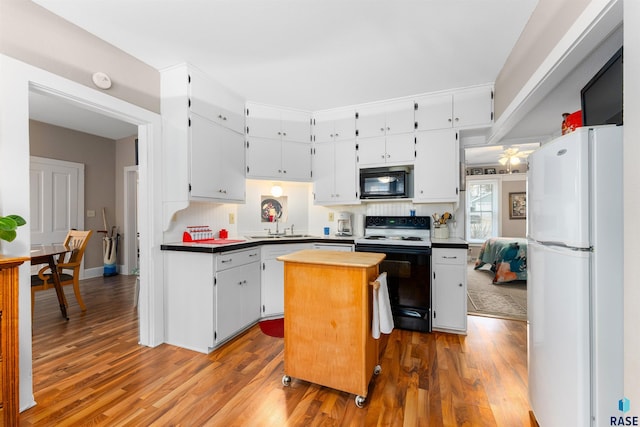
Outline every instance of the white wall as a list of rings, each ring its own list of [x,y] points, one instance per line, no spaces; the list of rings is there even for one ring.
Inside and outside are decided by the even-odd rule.
[[[624,313],[625,395],[631,402],[631,412],[626,414],[640,416],[640,333],[638,327],[640,323],[640,282],[637,264],[640,257],[640,222],[638,218],[640,210],[640,180],[638,176],[637,164],[640,159],[640,145],[637,140],[640,133],[640,74],[640,3],[636,0],[625,0],[624,5],[625,10],[624,27],[624,176],[624,298]]]

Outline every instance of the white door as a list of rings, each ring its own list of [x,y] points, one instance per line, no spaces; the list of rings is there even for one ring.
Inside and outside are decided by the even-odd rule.
[[[30,161],[30,193],[31,213],[30,220],[31,240],[32,244],[43,244],[62,243],[71,228],[81,229],[85,226],[83,214],[84,206],[84,164],[56,160],[31,156]]]

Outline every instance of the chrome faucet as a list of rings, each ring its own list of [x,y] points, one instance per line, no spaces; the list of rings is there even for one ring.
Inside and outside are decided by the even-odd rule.
[[[277,218],[275,218],[276,228],[274,233],[272,233],[270,228],[266,229],[268,233],[268,235],[276,235],[276,236],[281,234],[279,231],[279,219]],[[283,234],[286,234],[286,228],[285,231]]]

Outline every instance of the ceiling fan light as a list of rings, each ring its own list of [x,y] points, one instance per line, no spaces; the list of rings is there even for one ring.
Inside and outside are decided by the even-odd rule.
[[[501,165],[506,165],[508,161],[508,158],[506,157],[502,157],[498,160]]]
[[[510,163],[513,165],[517,165],[520,164],[520,158],[518,157],[513,157],[510,159]]]

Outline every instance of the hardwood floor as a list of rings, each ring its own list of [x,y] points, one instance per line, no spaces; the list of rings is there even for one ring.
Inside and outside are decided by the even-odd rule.
[[[70,290],[66,288],[70,321],[61,319],[54,291],[39,292],[36,298],[33,337],[35,406],[20,415],[21,426],[66,425],[307,426],[530,426],[527,389],[526,322],[469,316],[468,336],[439,333],[426,334],[395,329],[389,336],[381,358],[382,373],[372,380],[365,408],[356,408],[353,395],[294,379],[289,387],[283,387],[283,340],[263,335],[257,326],[213,353],[206,355],[167,345],[151,349],[137,345],[137,314],[133,304],[134,276],[117,276],[84,280],[81,287],[88,310],[82,314]]]

